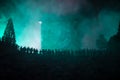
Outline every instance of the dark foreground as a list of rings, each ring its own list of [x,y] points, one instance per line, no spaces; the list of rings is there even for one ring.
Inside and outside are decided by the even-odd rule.
[[[100,51],[96,50],[88,50],[72,51],[68,51],[50,50],[43,50],[39,52],[39,54],[32,53],[24,51],[20,51],[16,49],[9,49],[3,50],[1,47],[0,58],[0,80],[14,80],[12,79],[19,80],[112,80],[119,80],[120,78],[120,56],[119,51],[115,51],[105,50]]]

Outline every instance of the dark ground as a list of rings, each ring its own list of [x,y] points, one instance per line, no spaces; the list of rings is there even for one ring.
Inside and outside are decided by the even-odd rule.
[[[22,49],[24,48],[18,49],[17,48],[12,46],[11,49],[9,45],[9,48],[3,46],[1,47],[0,48],[0,80],[14,80],[12,79],[19,80],[112,80],[119,80],[120,78],[119,76],[120,72],[120,56],[119,51],[101,50],[86,50],[72,51],[48,50],[44,50],[40,51],[39,54],[37,54],[38,52],[33,51],[32,53],[28,50],[29,51]]]

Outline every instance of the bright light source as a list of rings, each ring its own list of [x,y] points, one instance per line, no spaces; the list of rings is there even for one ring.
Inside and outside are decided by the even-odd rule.
[[[42,21],[37,22],[40,24],[42,24]]]

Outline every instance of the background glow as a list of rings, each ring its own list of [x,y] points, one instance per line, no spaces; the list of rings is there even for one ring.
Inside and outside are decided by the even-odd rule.
[[[43,49],[56,49],[54,48],[61,49],[71,49],[90,48],[96,48],[96,38],[97,40],[99,34],[104,34],[108,41],[110,37],[116,33],[118,26],[118,25],[120,18],[119,6],[119,2],[115,2],[116,0],[111,3],[108,1],[112,1],[110,0],[62,0],[1,0],[0,5],[0,36],[2,36],[7,22],[8,17],[12,17],[14,24],[16,35],[17,43],[21,46],[31,47]],[[42,22],[42,26],[40,25]],[[104,5],[101,4],[105,3],[104,4]],[[113,5],[115,6],[110,6]]]

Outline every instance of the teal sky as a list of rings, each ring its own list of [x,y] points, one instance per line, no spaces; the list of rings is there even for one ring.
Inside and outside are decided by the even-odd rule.
[[[8,18],[12,17],[14,25],[16,36],[17,44],[21,46],[31,47],[39,49],[43,48],[44,49],[72,49],[91,48],[96,48],[96,40],[100,34],[104,34],[107,40],[113,35],[117,32],[117,30],[120,18],[120,12],[110,8],[110,9],[104,7],[99,10],[95,10],[93,4],[90,3],[86,0],[62,0],[64,1],[58,0],[59,1],[52,0],[48,1],[40,0],[28,0],[24,1],[20,0],[11,0],[11,2],[10,2],[6,0],[1,3],[2,4],[6,5],[4,6],[0,6],[0,37],[2,37],[5,28],[7,23]],[[39,21],[42,21],[42,24],[39,23]],[[101,7],[101,6],[102,5],[98,6]]]

